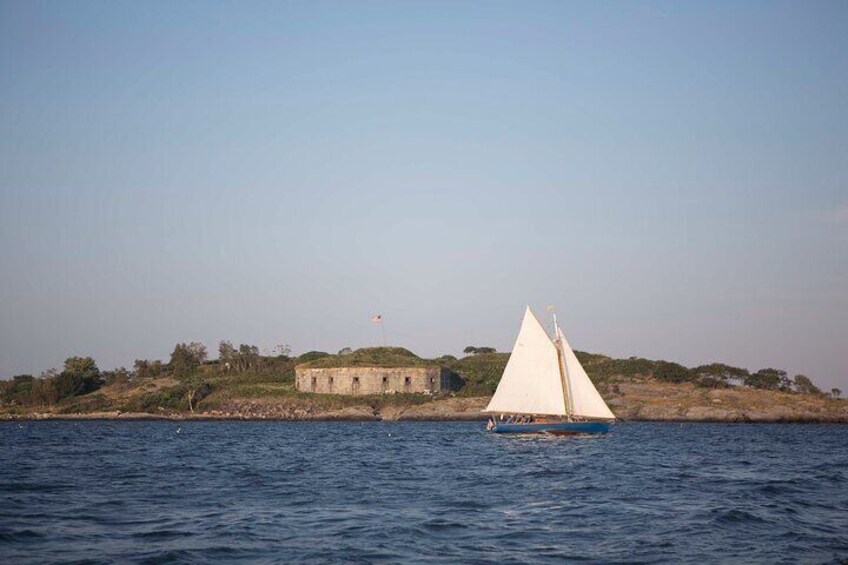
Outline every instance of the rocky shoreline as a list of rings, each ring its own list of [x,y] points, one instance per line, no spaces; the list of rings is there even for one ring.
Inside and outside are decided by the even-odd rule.
[[[488,397],[465,398],[451,397],[413,405],[386,404],[377,408],[364,404],[332,409],[306,403],[275,402],[264,399],[243,399],[234,401],[219,409],[190,413],[162,410],[156,413],[111,411],[80,413],[62,413],[36,412],[0,415],[0,419],[13,420],[197,420],[356,421],[482,421],[486,416],[481,412],[488,402]],[[815,423],[848,424],[848,401],[804,402],[774,402],[770,403],[756,402],[745,408],[735,405],[734,391],[711,391],[699,402],[679,402],[667,391],[650,391],[661,396],[663,402],[649,402],[644,391],[633,389],[611,400],[610,404],[621,421],[692,422],[759,423]]]

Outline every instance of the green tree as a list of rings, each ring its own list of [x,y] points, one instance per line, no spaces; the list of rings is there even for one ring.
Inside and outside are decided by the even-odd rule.
[[[0,399],[2,403],[15,404],[33,404],[34,391],[36,384],[36,380],[32,375],[26,374],[13,376],[10,381],[0,382]]]
[[[187,376],[193,373],[202,363],[206,358],[206,348],[202,344],[195,342],[188,343],[177,343],[171,355],[170,368],[174,376],[179,378]]]
[[[199,365],[204,363],[207,359],[207,350],[206,346],[201,343],[197,342],[190,342],[187,347],[192,356],[196,361]]]
[[[14,394],[23,397],[28,397],[32,390],[35,379],[32,375],[28,374],[18,375],[12,377],[12,390]]]
[[[261,357],[257,346],[245,344],[240,344],[237,355],[236,365],[239,372],[245,372],[249,370],[258,370],[261,366]]]
[[[764,368],[748,376],[745,380],[745,384],[750,387],[768,390],[779,390],[789,382],[785,371],[772,368]]]
[[[462,351],[466,354],[471,354],[475,355],[479,354],[496,353],[496,349],[492,347],[484,347],[468,346]]]
[[[221,371],[228,372],[231,370],[235,359],[236,351],[231,342],[226,340],[219,341],[218,353],[219,367]]]
[[[160,375],[165,372],[166,368],[161,360],[148,361],[150,360],[137,359],[134,363],[134,368],[133,373],[135,378],[152,378]]]
[[[676,383],[681,383],[691,380],[691,375],[689,369],[679,364],[666,361],[658,361],[654,363],[653,375],[655,379],[662,381]]]
[[[64,370],[53,380],[57,399],[83,395],[98,389],[102,384],[100,377],[100,372],[93,358],[89,357],[72,357],[65,360]]]
[[[806,376],[802,374],[799,374],[794,376],[794,387],[797,392],[804,394],[821,394],[821,390]]]
[[[249,370],[259,370],[262,365],[262,359],[257,346],[245,344],[240,344],[238,349],[234,348],[231,342],[222,340],[219,344],[219,365],[221,365],[221,370],[228,372],[243,373]],[[285,352],[280,355],[287,355]]]
[[[712,364],[698,366],[690,371],[695,377],[698,384],[705,387],[712,388],[722,388],[732,386],[743,383],[750,374],[748,370],[719,363],[710,363]]]

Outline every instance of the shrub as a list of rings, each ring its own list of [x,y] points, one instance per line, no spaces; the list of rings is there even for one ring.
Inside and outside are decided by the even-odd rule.
[[[656,361],[654,364],[653,375],[657,380],[674,383],[679,383],[686,382],[691,380],[691,375],[689,369],[679,364],[666,361]]]
[[[57,396],[60,399],[83,395],[97,390],[102,384],[100,377],[100,372],[93,358],[89,357],[72,357],[65,360],[64,370],[52,380]]]

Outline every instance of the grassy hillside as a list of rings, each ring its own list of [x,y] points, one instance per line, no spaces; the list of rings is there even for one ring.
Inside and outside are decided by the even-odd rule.
[[[485,353],[465,357],[461,359],[447,360],[444,365],[457,374],[464,384],[458,393],[463,396],[487,396],[494,393],[509,358],[509,353]]]
[[[416,367],[437,364],[421,358],[405,348],[399,347],[374,347],[372,348],[364,348],[345,354],[331,355],[304,363],[304,366],[312,368],[368,367],[396,368],[401,367]]]

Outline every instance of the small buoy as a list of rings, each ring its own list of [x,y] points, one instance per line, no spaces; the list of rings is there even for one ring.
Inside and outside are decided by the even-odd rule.
[[[389,436],[387,437],[392,437],[392,434],[390,433],[386,434]]]
[[[176,432],[178,435],[181,431],[181,427],[177,427],[179,428],[176,430]]]

